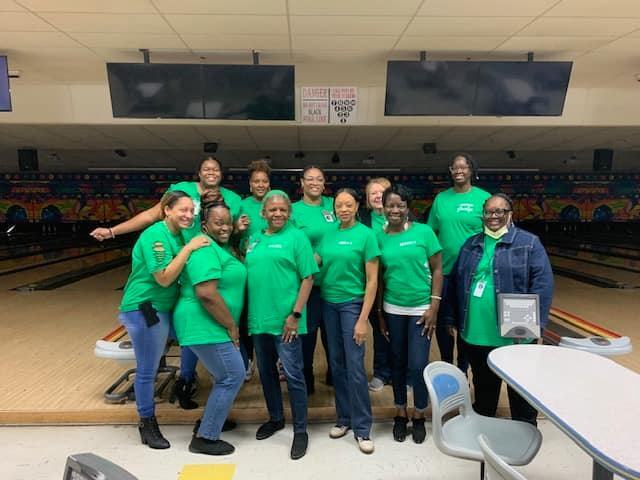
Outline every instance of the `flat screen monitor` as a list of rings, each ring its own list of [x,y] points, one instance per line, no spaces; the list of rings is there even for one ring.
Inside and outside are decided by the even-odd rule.
[[[203,102],[201,72],[201,65],[178,64],[108,63],[107,68],[113,113],[113,117],[144,118],[203,118]]]
[[[204,117],[210,119],[251,120],[295,120],[295,83],[293,66],[251,65],[203,65],[204,100]]]
[[[392,116],[415,115],[425,116],[432,115],[471,115],[473,111],[473,106],[478,68],[477,62],[407,61],[389,61],[387,67],[387,76],[385,106],[385,115]]]
[[[473,114],[489,116],[558,116],[562,114],[573,62],[539,62],[482,62],[479,69],[476,96]]]
[[[0,112],[8,112],[12,111],[11,99],[10,90],[8,70],[8,62],[6,56],[0,56]]]

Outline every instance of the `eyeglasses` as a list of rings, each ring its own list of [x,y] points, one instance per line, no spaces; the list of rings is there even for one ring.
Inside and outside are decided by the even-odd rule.
[[[507,213],[512,211],[509,209],[496,209],[492,210],[484,210],[483,213],[483,217],[486,218],[490,218],[494,217],[499,218],[503,218]]]
[[[449,167],[449,171],[452,173],[469,171],[471,169],[467,166],[460,166],[458,167]]]

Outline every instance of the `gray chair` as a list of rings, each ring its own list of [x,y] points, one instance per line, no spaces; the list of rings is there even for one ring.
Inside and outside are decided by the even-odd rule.
[[[447,455],[480,462],[481,466],[481,479],[484,474],[484,457],[477,439],[480,434],[486,435],[492,447],[500,458],[510,465],[526,465],[536,456],[541,444],[542,436],[539,430],[528,423],[479,415],[472,409],[468,381],[465,375],[456,366],[439,361],[428,364],[424,371],[424,377],[432,404],[432,435],[437,448]],[[445,421],[442,418],[457,410],[458,414]]]
[[[487,442],[487,438],[483,433],[476,438],[484,456],[485,472],[484,480],[526,480],[526,478],[500,458],[491,448]]]

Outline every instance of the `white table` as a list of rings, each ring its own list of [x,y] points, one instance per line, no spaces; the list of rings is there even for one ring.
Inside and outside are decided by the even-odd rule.
[[[489,367],[529,402],[533,406],[547,417],[594,459],[593,479],[611,479],[614,473],[628,479],[640,479],[640,375],[606,358],[587,352],[554,346],[538,345],[514,345],[496,349],[489,354],[488,361]]]

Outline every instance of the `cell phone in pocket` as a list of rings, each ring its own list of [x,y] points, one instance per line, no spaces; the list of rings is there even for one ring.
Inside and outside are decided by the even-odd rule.
[[[139,309],[142,313],[145,319],[147,327],[151,327],[156,324],[160,322],[157,312],[150,301],[145,301],[139,305]]]

